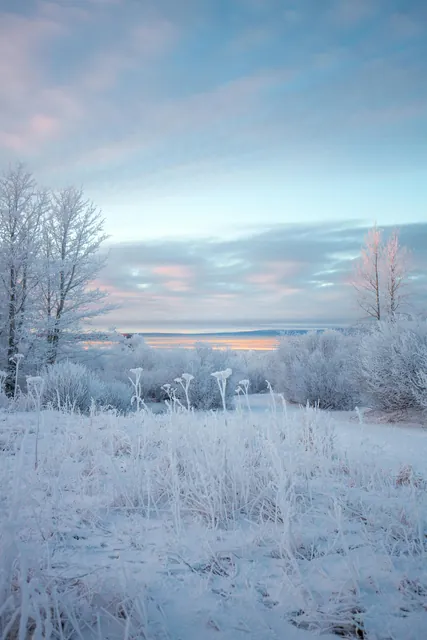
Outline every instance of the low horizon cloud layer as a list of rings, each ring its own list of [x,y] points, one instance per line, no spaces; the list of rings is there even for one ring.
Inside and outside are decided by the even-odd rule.
[[[111,303],[119,304],[121,308],[97,320],[96,327],[105,329],[114,326],[123,331],[208,331],[296,327],[345,326],[363,318],[350,283],[354,260],[359,254],[367,227],[354,221],[343,224],[279,225],[233,240],[201,239],[190,242],[170,239],[111,245],[108,263],[97,282],[97,286],[109,292]],[[401,241],[411,252],[411,278],[409,283],[407,312],[420,310],[427,301],[427,223],[399,227]]]

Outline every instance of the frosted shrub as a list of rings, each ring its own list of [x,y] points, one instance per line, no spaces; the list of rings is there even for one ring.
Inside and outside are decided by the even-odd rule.
[[[228,367],[230,357],[227,351],[215,350],[208,346],[199,344],[196,348],[189,353],[189,361],[187,364],[187,369],[194,378],[191,383],[189,391],[189,397],[192,408],[206,410],[223,408],[225,402],[226,408],[231,406],[236,384],[236,380],[230,380],[224,391],[224,399],[222,399],[221,393],[216,379],[211,374],[218,371],[225,371]],[[177,394],[180,400],[185,404],[185,394],[178,389]]]
[[[242,359],[232,352],[216,350],[204,344],[196,345],[196,349],[156,349],[146,344],[140,336],[134,336],[129,339],[122,338],[109,350],[102,354],[102,358],[98,359],[96,371],[107,387],[112,383],[120,383],[129,387],[129,369],[142,369],[139,380],[141,397],[147,402],[163,402],[169,398],[163,385],[172,385],[175,389],[176,398],[184,407],[205,410],[222,407],[221,396],[216,381],[211,377],[211,372],[231,368],[236,372],[226,391],[226,404],[230,407],[234,389],[238,380],[246,376]],[[193,377],[186,390],[187,382],[182,373]],[[256,391],[251,379],[251,392]],[[183,384],[177,381],[182,378]]]
[[[423,398],[427,397],[426,381],[422,373],[426,371],[427,358],[425,354],[427,349],[427,325],[426,321],[406,320],[400,319],[395,322],[382,322],[377,325],[362,338],[359,349],[359,372],[364,402],[371,408],[386,411],[413,409],[421,408],[423,404]]]
[[[241,377],[243,377],[249,381],[249,388],[251,394],[265,393],[267,390],[266,380],[270,374],[271,352],[261,352],[253,351],[244,351],[237,353],[235,359],[230,365],[233,371],[239,372]]]
[[[91,405],[92,399],[96,402],[103,403],[105,392],[105,387],[101,381],[83,365],[73,363],[69,361],[65,361],[56,363],[45,368],[42,374],[45,383],[43,393],[43,404],[50,404],[53,408],[61,410],[88,412]]]
[[[318,405],[321,409],[336,410],[346,410],[353,409],[358,400],[354,383],[353,368],[353,359],[357,344],[356,338],[334,331],[326,331],[322,333],[311,332],[307,334],[284,338],[272,358],[272,378],[275,390],[283,394],[288,401],[300,404]]]
[[[132,391],[129,385],[119,381],[113,381],[111,382],[103,383],[102,405],[110,407],[116,410],[120,413],[127,413],[131,404]]]
[[[160,354],[158,365],[148,370],[144,368],[144,370],[141,376],[141,392],[143,396],[147,401],[156,402],[162,402],[165,398],[165,394],[162,388],[165,381],[173,381],[179,374],[182,369],[179,362],[167,366],[163,360],[164,354]]]
[[[146,344],[141,336],[134,335],[129,339],[122,338],[108,353],[104,358],[103,369],[100,373],[102,379],[108,382],[112,381],[121,382],[129,386],[129,369],[142,368],[139,382],[142,396],[146,401],[159,402],[165,400],[165,394],[161,386],[166,382],[171,382],[185,371],[188,357],[185,350],[175,349],[167,350],[155,349]]]
[[[423,345],[419,352],[419,361],[420,367],[417,372],[416,381],[414,392],[418,405],[424,410],[427,410],[427,345]]]

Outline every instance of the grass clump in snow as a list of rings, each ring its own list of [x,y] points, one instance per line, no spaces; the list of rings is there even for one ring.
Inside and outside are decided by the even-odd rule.
[[[236,412],[198,413],[181,411],[155,415],[146,410],[123,417],[101,411],[86,416],[47,411],[3,416],[0,439],[9,444],[0,450],[1,565],[0,570],[3,607],[0,611],[0,637],[15,637],[54,638],[193,638],[230,633],[255,638],[292,638],[297,626],[307,639],[320,632],[334,637],[419,639],[427,625],[425,602],[427,571],[425,564],[427,503],[419,458],[408,459],[399,446],[391,458],[375,449],[359,425],[347,425],[354,442],[348,446],[328,414],[312,409],[288,411],[280,403],[256,414],[241,407]],[[34,469],[34,443],[38,418],[38,466]],[[359,444],[355,446],[354,429],[360,429]],[[419,433],[418,451],[425,442]]]

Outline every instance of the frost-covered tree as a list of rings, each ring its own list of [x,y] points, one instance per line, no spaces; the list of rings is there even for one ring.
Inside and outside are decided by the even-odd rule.
[[[423,375],[427,361],[427,323],[421,319],[407,320],[400,318],[396,321],[378,323],[362,336],[358,351],[358,375],[364,403],[371,408],[386,411],[402,410],[419,408],[427,394],[426,376]]]
[[[21,163],[8,169],[0,178],[0,276],[1,296],[3,304],[2,329],[5,345],[5,363],[7,374],[5,389],[11,395],[14,391],[16,362],[14,358],[25,331],[31,330],[34,307],[33,303],[35,290],[40,280],[38,257],[40,247],[42,223],[47,205],[46,193],[39,190],[34,179]]]
[[[384,306],[388,317],[393,320],[401,309],[406,297],[405,290],[408,281],[409,267],[409,257],[407,248],[400,244],[398,231],[394,229],[386,244],[384,250],[384,267],[385,271],[384,276],[385,281],[384,294]]]
[[[356,291],[358,303],[368,316],[378,321],[389,319],[393,320],[401,309],[405,298],[404,289],[408,281],[409,269],[408,250],[400,244],[398,231],[394,230],[385,243],[381,231],[375,225],[365,237],[365,243],[361,250],[361,254],[356,266],[354,277],[352,283]]]
[[[380,230],[375,225],[368,233],[365,238],[365,243],[361,250],[361,254],[356,266],[353,282],[353,285],[357,293],[357,300],[359,305],[365,312],[368,316],[381,321],[381,282],[380,278],[381,274],[382,246],[382,235]]]
[[[40,287],[41,310],[47,337],[47,361],[52,364],[57,360],[60,343],[73,331],[77,330],[81,321],[95,317],[107,310],[103,303],[106,293],[90,286],[105,263],[105,256],[100,254],[100,247],[107,237],[104,232],[104,219],[92,202],[84,198],[83,190],[69,187],[52,194],[50,208],[46,218],[43,236],[43,276]]]
[[[417,400],[419,406],[425,411],[427,411],[427,339],[424,345],[418,349],[417,355],[419,359],[419,368],[417,372],[415,388],[414,389],[414,394]]]
[[[357,337],[330,330],[323,332],[311,332],[304,335],[285,337],[272,355],[271,367],[268,374],[276,392],[282,393],[287,401],[303,405],[309,403],[311,407],[316,405],[323,409],[334,410],[344,410],[353,409],[359,401],[358,392],[355,384],[353,372],[353,362],[356,351]]]

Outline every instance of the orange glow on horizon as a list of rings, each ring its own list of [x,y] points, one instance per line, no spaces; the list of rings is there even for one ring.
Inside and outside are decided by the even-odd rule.
[[[154,348],[165,349],[179,348],[192,349],[199,343],[204,344],[213,348],[222,350],[227,349],[238,351],[246,350],[263,351],[271,351],[278,347],[278,338],[273,336],[269,337],[239,336],[215,336],[209,335],[203,336],[187,335],[189,336],[181,335],[179,336],[151,336],[143,337],[146,344]],[[113,344],[109,341],[102,341],[90,340],[84,343],[88,349],[91,346],[103,346],[107,347]]]
[[[155,348],[174,348],[178,347],[185,348],[194,348],[197,343],[202,343],[211,346],[215,349],[248,350],[267,351],[275,349],[278,345],[278,341],[276,337],[215,336],[202,337],[198,336],[190,336],[164,337],[159,336],[155,337],[148,337],[144,338],[146,343]]]

